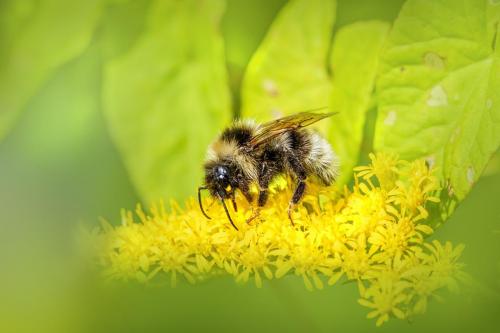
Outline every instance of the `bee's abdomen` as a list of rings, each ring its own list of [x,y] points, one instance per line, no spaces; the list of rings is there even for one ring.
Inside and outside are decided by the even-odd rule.
[[[309,132],[308,139],[310,142],[310,150],[306,156],[304,162],[308,171],[318,177],[320,181],[326,185],[330,185],[334,182],[338,175],[339,169],[339,161],[338,157],[333,150],[327,140],[317,133],[313,132]]]

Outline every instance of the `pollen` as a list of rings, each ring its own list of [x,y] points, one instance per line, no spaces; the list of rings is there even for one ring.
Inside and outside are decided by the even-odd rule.
[[[428,222],[430,209],[438,203],[439,182],[424,160],[409,162],[399,160],[396,155],[370,154],[370,165],[355,168],[354,183],[350,188],[321,187],[311,183],[303,202],[294,213],[294,225],[289,224],[287,208],[293,190],[283,178],[272,186],[269,202],[261,211],[260,217],[249,224],[245,222],[252,213],[252,208],[244,199],[237,195],[236,199],[239,209],[231,212],[239,231],[235,230],[228,222],[225,213],[218,203],[208,197],[203,200],[212,218],[208,220],[202,215],[194,198],[189,199],[183,208],[173,200],[168,210],[162,202],[152,206],[147,213],[139,206],[135,213],[123,211],[121,225],[115,226],[104,221],[100,235],[102,247],[99,252],[99,261],[107,278],[146,283],[168,280],[173,287],[178,283],[196,283],[223,275],[233,276],[237,283],[253,283],[260,288],[268,279],[279,279],[287,275],[295,275],[301,279],[307,289],[314,290],[349,281],[357,283],[359,291],[359,303],[370,309],[367,318],[375,318],[378,326],[392,318],[408,319],[425,311],[429,302],[445,289],[455,290],[466,275],[459,260],[464,245],[453,246],[450,242],[429,241],[425,239],[435,231]]]

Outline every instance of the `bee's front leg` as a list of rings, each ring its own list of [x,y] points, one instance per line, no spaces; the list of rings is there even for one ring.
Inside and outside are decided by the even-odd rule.
[[[259,193],[257,202],[258,206],[252,209],[252,214],[247,221],[248,224],[255,219],[260,215],[260,209],[264,206],[267,201],[268,197],[268,189],[270,181],[275,174],[274,170],[266,165],[264,165],[260,176],[259,183]]]
[[[250,194],[250,189],[248,183],[244,183],[240,185],[240,190],[252,208],[252,215],[248,218],[246,222],[249,223],[253,220],[258,217],[260,213],[258,209],[256,210],[253,205],[253,196],[251,192]]]
[[[258,199],[258,203],[257,207],[252,206],[252,214],[248,220],[247,219],[247,223],[249,223],[251,222],[258,217],[259,217],[260,213],[261,207],[263,207],[267,201],[268,195],[267,189],[265,190],[261,190],[259,193]]]

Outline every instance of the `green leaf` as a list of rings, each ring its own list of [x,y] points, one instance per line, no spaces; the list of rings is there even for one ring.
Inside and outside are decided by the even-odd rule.
[[[221,23],[222,31],[225,43],[226,57],[228,63],[239,68],[245,68],[249,61],[265,34],[276,14],[287,0],[232,0],[227,3],[227,9]]]
[[[380,50],[389,29],[389,23],[377,21],[368,21],[355,23],[342,28],[337,32],[333,45],[331,57],[331,66],[333,75],[332,110],[340,113],[333,118],[329,132],[333,148],[340,158],[341,164],[341,170],[339,184],[345,184],[352,177],[353,167],[357,165],[362,140],[366,114],[371,105]]]
[[[165,197],[183,198],[194,193],[202,178],[202,163],[206,148],[215,135],[230,119],[230,101],[225,68],[223,43],[218,30],[218,24],[224,9],[224,1],[201,2],[197,1],[158,1],[150,7],[145,31],[128,53],[109,63],[105,71],[104,84],[104,98],[105,110],[112,136],[122,155],[133,182],[144,200],[153,201]]]
[[[143,0],[139,1],[133,0],[113,0],[116,4],[108,6],[103,22],[99,30],[99,41],[104,61],[109,61],[118,56],[128,51],[139,37],[145,28],[145,20],[152,1],[150,0]]]
[[[77,56],[85,50],[90,42],[102,10],[101,0],[76,1],[50,0],[38,2],[13,0],[2,4],[0,15],[2,34],[0,62],[0,139],[3,138],[21,110],[25,107],[27,102],[58,67]]]
[[[227,8],[221,23],[221,29],[225,44],[225,50],[228,74],[232,94],[233,108],[237,116],[239,116],[241,100],[241,86],[244,73],[250,59],[259,45],[274,18],[279,10],[288,1],[284,0],[232,0],[227,2]]]
[[[390,34],[383,59],[382,73],[378,81],[379,115],[376,127],[375,148],[380,151],[389,151],[399,153],[403,159],[427,158],[429,164],[434,165],[439,176],[448,188],[443,192],[452,202],[463,199],[480,175],[493,152],[498,148],[500,140],[500,57],[498,32],[500,19],[500,5],[492,1],[465,0],[458,3],[452,0],[425,1],[409,0],[404,6]]]
[[[100,116],[100,105],[101,55],[100,44],[93,43],[82,54],[75,59],[54,72],[51,79],[39,89],[36,96],[32,98],[20,117],[12,134],[5,142],[10,141],[12,136],[16,144],[16,150],[23,151],[23,156],[28,164],[52,164],[60,166],[70,160],[88,145],[95,137],[98,120]]]
[[[329,76],[327,72],[327,58],[335,16],[336,1],[331,0],[327,1],[317,0],[292,0],[281,10],[262,43],[250,61],[244,78],[242,92],[242,115],[246,117],[250,116],[260,121],[296,112],[328,105],[331,92],[331,85]]]
[[[405,0],[385,0],[381,1],[365,0],[338,0],[338,5],[337,10],[338,14],[337,18],[336,27],[340,27],[360,21],[377,20],[389,22],[393,22],[397,16]]]

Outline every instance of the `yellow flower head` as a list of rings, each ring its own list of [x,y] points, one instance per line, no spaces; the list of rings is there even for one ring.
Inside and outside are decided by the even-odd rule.
[[[450,243],[426,242],[425,237],[434,231],[427,223],[428,204],[439,200],[434,196],[438,189],[438,182],[424,161],[405,162],[392,155],[371,154],[371,165],[357,168],[352,189],[316,188],[312,184],[303,202],[294,213],[295,226],[290,225],[287,215],[287,205],[292,193],[283,179],[275,184],[270,200],[258,219],[249,224],[245,222],[251,213],[251,208],[244,199],[237,197],[238,211],[231,213],[240,231],[231,227],[222,208],[211,198],[204,199],[204,205],[210,212],[212,219],[208,220],[202,215],[194,198],[188,200],[184,209],[173,201],[168,214],[162,203],[152,206],[147,215],[139,206],[136,212],[138,219],[129,212],[123,212],[122,225],[115,227],[105,224],[102,234],[105,240],[100,258],[108,277],[115,279],[135,280],[143,282],[168,278],[173,286],[181,278],[192,283],[222,274],[229,274],[242,284],[252,279],[259,288],[265,279],[280,278],[287,274],[301,276],[307,289],[322,289],[325,283],[332,285],[341,279],[358,283],[361,304],[372,309],[368,317],[376,317],[378,326],[393,317],[402,319],[425,311],[428,299],[437,296],[437,291],[445,287],[455,291],[458,279],[463,278],[462,265],[457,261],[464,246],[453,247]]]

